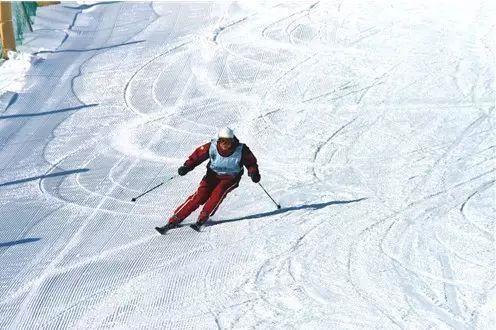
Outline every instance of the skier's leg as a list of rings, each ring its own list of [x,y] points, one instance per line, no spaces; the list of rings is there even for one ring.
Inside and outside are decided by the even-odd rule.
[[[212,191],[215,187],[218,180],[213,176],[207,174],[202,180],[196,192],[187,198],[188,199],[175,210],[172,216],[167,222],[173,224],[178,224],[186,218],[201,205],[205,203],[208,199]]]
[[[239,178],[238,177],[231,179],[225,179],[221,180],[215,187],[211,193],[202,210],[199,215],[197,223],[202,224],[206,222],[210,216],[211,216],[215,213],[227,194],[239,186]]]

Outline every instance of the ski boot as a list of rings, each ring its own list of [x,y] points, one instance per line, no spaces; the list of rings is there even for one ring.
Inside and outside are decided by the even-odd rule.
[[[204,224],[206,223],[207,219],[206,219],[202,221],[198,220],[195,224],[191,224],[190,227],[196,231],[199,232],[201,232],[201,230]]]
[[[160,227],[155,227],[156,230],[162,235],[164,235],[171,229],[178,227],[178,224],[173,222],[170,222],[165,225],[166,226]]]

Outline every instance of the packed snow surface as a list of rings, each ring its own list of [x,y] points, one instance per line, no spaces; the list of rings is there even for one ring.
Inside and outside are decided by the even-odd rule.
[[[76,328],[81,329],[111,328],[228,329],[234,328],[325,329],[374,328],[492,329],[496,321],[495,258],[495,29],[496,5],[494,1],[355,1],[308,2],[126,3],[77,4],[65,3],[43,9],[51,15],[39,19],[29,42],[44,41],[48,46],[32,54],[21,85],[3,86],[0,117],[0,329]],[[132,198],[172,176],[194,148],[214,137],[218,127],[231,126],[240,140],[248,145],[258,158],[263,186],[282,207],[279,211],[261,188],[244,177],[239,188],[232,192],[201,234],[185,226],[160,237],[153,227],[164,224],[172,211],[193,192],[205,171],[204,164],[131,203]],[[0,80],[6,82],[8,70],[0,72]],[[195,222],[196,212],[183,223]]]

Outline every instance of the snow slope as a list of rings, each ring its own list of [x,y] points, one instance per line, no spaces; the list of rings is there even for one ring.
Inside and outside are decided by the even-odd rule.
[[[184,329],[276,328],[325,329],[374,328],[491,329],[495,323],[495,141],[494,20],[496,5],[491,1],[430,1],[376,3],[359,1],[223,3],[110,3],[78,5],[66,3],[48,8],[65,12],[73,18],[60,47],[37,53],[47,59],[34,63],[26,75],[26,86],[0,115],[0,328],[155,328]],[[245,176],[201,234],[184,227],[159,237],[152,227],[164,224],[173,209],[192,193],[205,171],[203,166],[132,203],[131,198],[170,177],[195,147],[209,140],[220,126],[230,125],[258,157],[264,186],[283,207],[278,211],[262,190]],[[194,213],[185,223],[195,222]]]

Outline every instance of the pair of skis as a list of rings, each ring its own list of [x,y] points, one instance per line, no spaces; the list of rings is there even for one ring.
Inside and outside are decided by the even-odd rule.
[[[155,230],[161,234],[161,235],[165,235],[169,230],[177,228],[179,228],[182,226],[178,226],[171,228],[166,228],[166,226],[162,227],[155,227]],[[203,231],[201,230],[203,226],[199,225],[197,225],[196,223],[194,224],[189,225],[189,227],[198,232],[199,232]]]
[[[163,182],[151,188],[139,195],[131,199],[132,202],[135,202],[141,197],[156,189],[174,179],[178,176],[177,175],[173,175],[167,179]],[[161,235],[165,235],[170,229],[178,228],[181,226],[177,226],[169,228],[167,226],[159,227],[155,227],[155,230],[161,234]],[[191,228],[198,232],[201,232],[201,224],[200,226],[195,223],[196,224],[191,224],[190,227]]]

